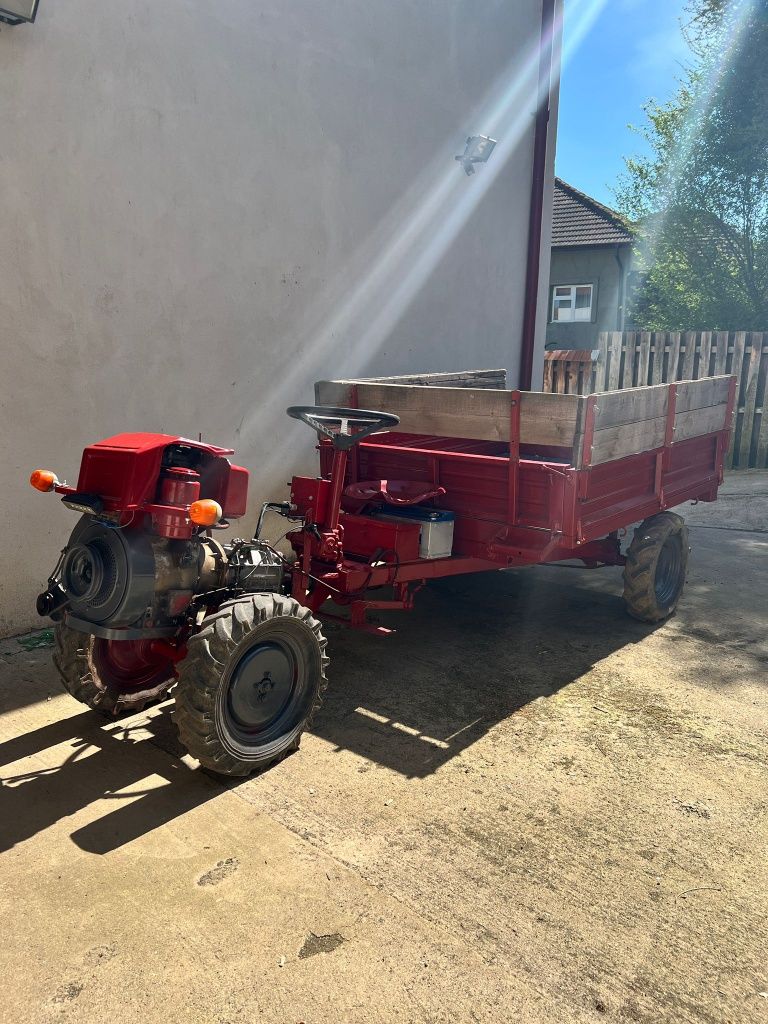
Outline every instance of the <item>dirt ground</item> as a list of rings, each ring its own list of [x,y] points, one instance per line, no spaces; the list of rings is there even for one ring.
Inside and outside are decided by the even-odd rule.
[[[46,647],[30,648],[30,638],[0,641],[0,878],[2,1018],[9,1022],[160,1022],[167,1024],[366,1024],[370,1022],[709,1022],[768,1021],[768,675],[768,473],[730,476],[722,502],[690,509],[692,559],[688,587],[677,615],[657,629],[633,622],[621,610],[619,571],[546,568],[444,581],[429,588],[390,640],[332,630],[331,685],[325,705],[298,753],[260,778],[222,785],[179,756],[167,705],[108,725],[59,691]]]

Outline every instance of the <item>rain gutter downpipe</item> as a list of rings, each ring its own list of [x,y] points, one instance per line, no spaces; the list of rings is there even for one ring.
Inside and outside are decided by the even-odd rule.
[[[625,323],[625,303],[626,281],[626,273],[624,264],[621,257],[621,244],[616,244],[615,257],[619,270],[618,308],[617,311],[617,331],[624,331]]]
[[[554,31],[556,0],[542,0],[542,17],[541,38],[531,184],[527,260],[520,363],[518,386],[521,390],[531,390],[536,336],[536,328],[541,256],[542,224],[545,196],[547,147],[548,143],[551,95],[551,84],[554,50]]]

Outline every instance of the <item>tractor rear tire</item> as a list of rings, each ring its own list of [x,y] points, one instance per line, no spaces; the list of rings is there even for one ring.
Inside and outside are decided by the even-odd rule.
[[[673,512],[663,512],[647,519],[636,528],[633,539],[627,553],[624,569],[624,599],[628,613],[633,617],[644,622],[655,623],[667,618],[675,611],[685,583],[689,556],[688,533],[683,518]]]
[[[146,642],[127,641],[105,641],[58,623],[55,628],[55,649],[53,660],[65,690],[76,699],[106,717],[111,718],[125,712],[133,713],[162,699],[176,680],[173,665],[161,657],[153,656]]]
[[[292,598],[273,593],[249,595],[229,602],[204,619],[199,631],[188,640],[188,654],[178,667],[179,683],[175,695],[174,717],[182,744],[207,769],[226,776],[243,776],[270,766],[298,748],[301,736],[321,703],[327,684],[327,641],[311,611]]]

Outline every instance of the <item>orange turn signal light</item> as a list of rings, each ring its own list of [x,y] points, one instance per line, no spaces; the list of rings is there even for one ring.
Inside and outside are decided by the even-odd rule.
[[[41,492],[50,492],[59,482],[54,472],[46,469],[37,469],[30,475],[30,485]]]
[[[189,508],[189,519],[198,526],[209,527],[213,526],[222,518],[223,512],[219,503],[211,499],[201,499],[192,503]]]

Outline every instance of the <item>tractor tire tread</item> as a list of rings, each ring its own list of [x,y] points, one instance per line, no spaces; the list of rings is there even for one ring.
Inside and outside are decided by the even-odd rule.
[[[217,732],[215,712],[218,691],[227,663],[242,642],[257,626],[270,619],[290,616],[303,620],[315,636],[320,652],[320,676],[310,709],[301,727],[302,732],[308,728],[321,704],[327,685],[327,642],[322,633],[322,627],[309,610],[292,598],[277,594],[252,594],[227,601],[204,619],[200,630],[189,639],[187,656],[179,667],[179,683],[175,693],[173,717],[182,743],[203,768],[220,775],[245,776],[272,766],[299,747],[301,733],[279,753],[265,762],[241,761],[224,748]]]
[[[667,618],[674,612],[684,585],[688,558],[688,534],[683,518],[673,512],[662,512],[643,521],[636,529],[633,539],[627,552],[623,575],[624,585],[624,601],[628,612],[633,618],[650,623],[659,622]],[[682,561],[681,572],[683,580],[675,598],[669,606],[659,607],[654,585],[656,563],[661,549],[668,538],[674,535],[680,536]]]
[[[88,661],[86,646],[89,639],[86,635],[70,628],[59,622],[54,629],[55,650],[53,662],[65,690],[75,699],[108,718],[113,717],[113,709],[103,701],[104,691],[98,687],[94,680]]]
[[[147,706],[165,700],[168,690],[175,684],[175,676],[170,675],[161,692],[142,695],[137,699],[132,700],[130,694],[114,693],[99,685],[95,677],[95,669],[91,659],[91,647],[94,641],[94,637],[68,627],[65,623],[58,622],[54,630],[55,650],[53,656],[53,662],[65,690],[74,698],[106,718],[113,719],[119,715],[137,713]]]

